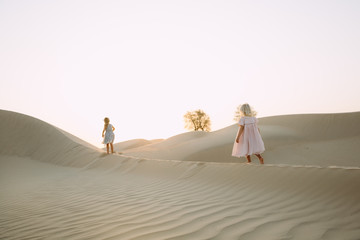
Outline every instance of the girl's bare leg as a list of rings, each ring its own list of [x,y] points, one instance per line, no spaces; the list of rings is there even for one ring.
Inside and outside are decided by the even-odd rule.
[[[107,154],[109,154],[109,144],[106,144],[107,150]]]
[[[111,149],[111,153],[114,153],[113,147],[113,143],[110,143]]]
[[[250,155],[248,155],[246,156],[247,160],[247,163],[251,163],[251,159]]]
[[[255,154],[259,159],[260,163],[263,164],[264,164],[264,160],[262,156],[259,154]]]

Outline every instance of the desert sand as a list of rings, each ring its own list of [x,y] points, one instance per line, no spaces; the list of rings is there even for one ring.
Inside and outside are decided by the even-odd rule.
[[[238,127],[234,125],[211,133],[189,132],[163,140],[147,141],[140,139],[114,145],[122,154],[107,155],[101,150],[62,130],[38,119],[18,113],[0,110],[0,239],[195,239],[268,239],[360,239],[360,126],[360,113],[296,115],[261,118],[259,126],[267,149],[264,155],[266,165],[260,165],[254,157],[252,164],[244,164],[245,160],[231,157],[231,149]]]

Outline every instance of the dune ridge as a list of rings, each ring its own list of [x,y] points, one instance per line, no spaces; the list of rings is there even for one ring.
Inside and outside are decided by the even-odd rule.
[[[29,157],[37,160],[60,165],[79,167],[86,165],[87,159],[93,159],[99,156],[100,150],[88,143],[67,132],[38,119],[22,114],[9,111],[1,110],[0,115],[1,122],[0,127],[1,136],[0,139],[0,155],[14,155],[22,157]]]
[[[285,165],[286,161],[281,164],[264,165],[214,162],[177,160],[161,159],[157,160],[125,155],[106,155],[101,151],[42,121],[18,113],[0,111],[0,147],[0,239],[195,239],[342,239],[357,240],[360,235],[360,193],[358,189],[360,181],[360,170],[353,166],[339,168],[327,166],[314,167]],[[177,136],[162,144],[181,146]],[[180,136],[185,142],[192,140],[191,133]],[[196,139],[202,139],[207,133],[197,133]],[[225,131],[220,131],[215,134],[226,136]],[[18,129],[13,132],[10,128]]]
[[[272,164],[307,165],[320,166],[347,166],[360,167],[360,147],[360,128],[357,126],[360,121],[360,112],[353,113],[331,114],[308,114],[279,116],[260,118],[259,126],[266,148],[264,155],[267,163]],[[124,154],[133,156],[158,159],[167,159],[191,161],[218,162],[245,162],[245,158],[239,159],[231,156],[231,152],[238,127],[233,125],[214,132],[207,133],[201,132],[190,132],[178,135],[155,144],[142,146],[137,148],[125,150]]]

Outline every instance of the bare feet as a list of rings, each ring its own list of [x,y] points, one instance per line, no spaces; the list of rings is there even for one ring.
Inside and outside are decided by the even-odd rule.
[[[264,164],[264,160],[262,156],[259,154],[254,154],[259,158],[260,164]]]
[[[247,163],[251,163],[251,158],[248,154],[248,156],[246,156],[247,160]]]

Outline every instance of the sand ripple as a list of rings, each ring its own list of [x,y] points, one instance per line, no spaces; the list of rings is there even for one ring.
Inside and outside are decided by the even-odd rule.
[[[321,168],[264,167],[239,164],[230,165],[144,161],[134,162],[123,160],[121,169],[98,169],[89,167],[85,169],[74,169],[51,165],[45,165],[50,176],[44,176],[47,180],[35,186],[30,186],[22,192],[0,197],[0,239],[198,239],[340,239],[360,239],[360,195],[357,189],[360,178],[358,170]],[[159,168],[176,164],[172,173],[158,171]],[[3,178],[2,184],[17,177],[13,175]],[[28,159],[7,158],[12,161],[32,161]],[[9,164],[1,171],[10,171],[13,166]],[[34,178],[31,174],[27,174],[28,181]],[[39,171],[43,163],[36,163]],[[142,174],[146,169],[148,174]],[[7,187],[0,184],[3,189]]]

